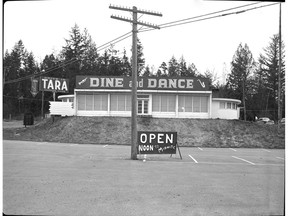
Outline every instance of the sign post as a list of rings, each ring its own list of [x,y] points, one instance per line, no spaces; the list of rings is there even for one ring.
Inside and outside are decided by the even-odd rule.
[[[38,93],[39,89],[38,91],[39,87],[39,80],[34,78],[34,80],[32,77],[31,82],[31,90],[30,91],[33,97],[35,97]]]
[[[69,85],[69,79],[58,78],[52,77],[42,77],[41,75],[40,80],[39,90],[42,92],[42,99],[41,114],[43,119],[45,118],[44,113],[44,92],[47,91],[52,92],[54,101],[55,101],[55,94],[56,92],[60,92],[65,93],[69,91],[68,87]],[[32,91],[31,93],[33,94]]]
[[[138,144],[137,153],[146,155],[147,154],[168,154],[173,155],[171,154],[176,154],[176,149],[178,149],[181,160],[182,158],[179,147],[177,143],[177,132],[150,132],[138,131]]]

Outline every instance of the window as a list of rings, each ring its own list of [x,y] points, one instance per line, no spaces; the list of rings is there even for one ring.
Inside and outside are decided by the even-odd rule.
[[[86,97],[86,110],[91,110],[89,111],[93,110],[93,94],[87,94]]]
[[[160,112],[161,97],[160,96],[155,94],[155,95],[152,96],[152,111],[155,112]]]
[[[107,102],[108,95],[106,94],[96,94],[92,93],[88,94],[79,93],[78,96],[77,105],[78,103],[78,110],[97,111],[107,111],[108,105],[108,100]]]
[[[107,111],[108,109],[108,95],[106,94],[94,94],[94,110],[101,111]]]
[[[161,94],[154,94],[152,100],[152,111],[155,112],[175,112],[176,101],[176,97],[175,95]]]
[[[220,102],[220,109],[225,109],[225,102]]]
[[[111,111],[131,111],[131,95],[121,94],[111,94],[110,99],[110,107]]]
[[[229,101],[227,104],[227,109],[232,109],[232,105]]]
[[[220,102],[220,109],[237,109],[237,104],[236,103],[226,102]]]
[[[78,110],[85,110],[86,106],[85,102],[86,104],[86,96],[84,95],[79,95],[78,98],[77,103],[78,101]]]
[[[201,97],[193,97],[193,112],[200,112],[201,105],[200,101],[201,103]]]
[[[201,112],[208,112],[208,97],[201,97]]]
[[[179,95],[178,100],[178,111],[181,112],[208,112],[208,96],[189,96]]]

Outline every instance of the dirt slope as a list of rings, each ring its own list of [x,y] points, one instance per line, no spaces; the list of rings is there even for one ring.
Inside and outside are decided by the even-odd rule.
[[[251,122],[247,122],[235,120],[190,119],[168,119],[146,118],[138,118],[138,131],[176,131],[178,134],[178,142],[180,146],[218,147],[273,148],[285,148],[285,129],[283,124],[279,133],[277,131],[277,125],[264,125]],[[51,118],[42,121],[33,126],[25,128],[24,127],[16,129],[15,128],[3,129],[3,135],[4,139],[30,140],[37,141],[46,141],[57,142],[95,144],[117,144],[130,145],[131,123],[131,118],[111,117],[68,117],[56,119],[53,123]]]

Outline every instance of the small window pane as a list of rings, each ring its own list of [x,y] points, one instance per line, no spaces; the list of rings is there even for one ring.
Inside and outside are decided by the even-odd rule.
[[[183,112],[192,112],[192,97],[190,96],[185,96],[185,111]]]
[[[125,95],[118,95],[118,111],[125,111]]]
[[[161,99],[159,95],[153,95],[152,98],[152,111],[155,112],[159,112],[160,110],[160,101],[161,103],[160,99]]]
[[[167,112],[168,109],[167,104],[168,97],[165,95],[161,95],[161,112]]]
[[[208,97],[201,97],[201,112],[208,112]]]
[[[178,112],[185,112],[185,97],[183,96],[178,96]]]
[[[225,102],[220,102],[220,109],[225,109]]]
[[[168,111],[171,112],[175,112],[176,100],[176,96],[169,96],[168,107]]]
[[[131,95],[126,95],[126,111],[131,111]]]
[[[231,103],[227,103],[227,109],[231,109],[232,108]]]
[[[85,110],[85,95],[78,95],[78,102],[77,100],[78,106],[78,110]]]
[[[110,102],[111,111],[117,111],[118,97],[118,95],[112,95],[111,93]]]
[[[93,95],[92,94],[90,95],[86,95],[86,110],[93,110]]]
[[[193,112],[200,112],[200,97],[193,97]]]
[[[146,100],[141,101],[144,102],[144,111],[143,109],[144,113],[144,114],[148,114],[148,101]]]
[[[142,98],[145,99],[149,99],[149,95],[145,95],[139,94],[138,93],[137,98],[142,99]]]

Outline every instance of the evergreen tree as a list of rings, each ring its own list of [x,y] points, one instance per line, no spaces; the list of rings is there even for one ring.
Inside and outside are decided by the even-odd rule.
[[[129,58],[127,56],[125,48],[123,51],[122,61],[123,73],[124,76],[132,76],[132,66],[130,62],[129,63]]]
[[[141,75],[144,77],[149,77],[153,75],[151,71],[149,66],[146,66],[143,74]]]
[[[194,63],[191,63],[188,67],[187,72],[186,70],[186,75],[184,76],[189,77],[197,77],[199,73]]]
[[[28,53],[21,39],[15,45],[10,53],[6,50],[3,64],[4,68],[3,81],[3,114],[6,118],[9,114],[16,115],[28,111],[31,107],[31,102],[32,96],[30,92],[31,87],[31,83],[30,79],[25,77],[37,72],[39,70],[34,58],[33,53]],[[20,79],[24,77],[26,79]],[[12,80],[14,82],[8,82]]]
[[[166,63],[164,62],[163,61],[159,68],[156,75],[158,77],[164,76],[164,77],[168,75],[168,68]]]
[[[145,67],[145,60],[143,50],[143,46],[139,38],[137,38],[137,70],[138,74],[137,75],[139,76],[141,72]]]
[[[254,68],[255,64],[252,54],[247,44],[244,45],[244,47],[240,44],[237,49],[233,57],[233,59],[231,63],[231,74],[229,74],[228,81],[228,87],[232,89],[234,93],[234,98],[241,99],[242,97],[242,104],[244,108],[244,120],[246,120],[246,101],[247,85],[249,76],[252,72]]]
[[[173,55],[172,57],[168,63],[168,76],[171,77],[176,77],[180,76],[180,73],[179,64],[175,57]]]
[[[278,86],[279,64],[279,35],[274,35],[271,39],[271,41],[268,46],[264,50],[264,54],[261,54],[258,61],[261,66],[258,71],[257,75],[259,80],[259,89],[262,90],[260,93],[265,93],[267,96],[266,110],[275,110],[270,115],[276,120],[278,118],[276,110],[278,109]],[[280,73],[281,81],[281,101],[283,106],[282,109],[283,111],[285,106],[284,100],[285,96],[285,60],[284,62],[285,56],[285,46],[283,41],[281,41],[282,52],[281,53],[282,57],[281,62],[281,75]]]
[[[184,77],[188,75],[188,69],[186,65],[186,62],[183,56],[182,56],[179,61],[179,66],[178,64],[179,68],[179,72],[181,77]]]
[[[63,48],[61,54],[62,60],[66,65],[64,71],[65,77],[69,79],[69,92],[73,94],[76,80],[76,75],[85,75],[93,73],[92,69],[93,70],[97,68],[97,64],[96,60],[97,56],[96,44],[92,41],[91,37],[86,29],[84,29],[84,33],[81,33],[80,29],[76,23],[72,28],[70,32],[70,38],[65,40],[66,44]]]

